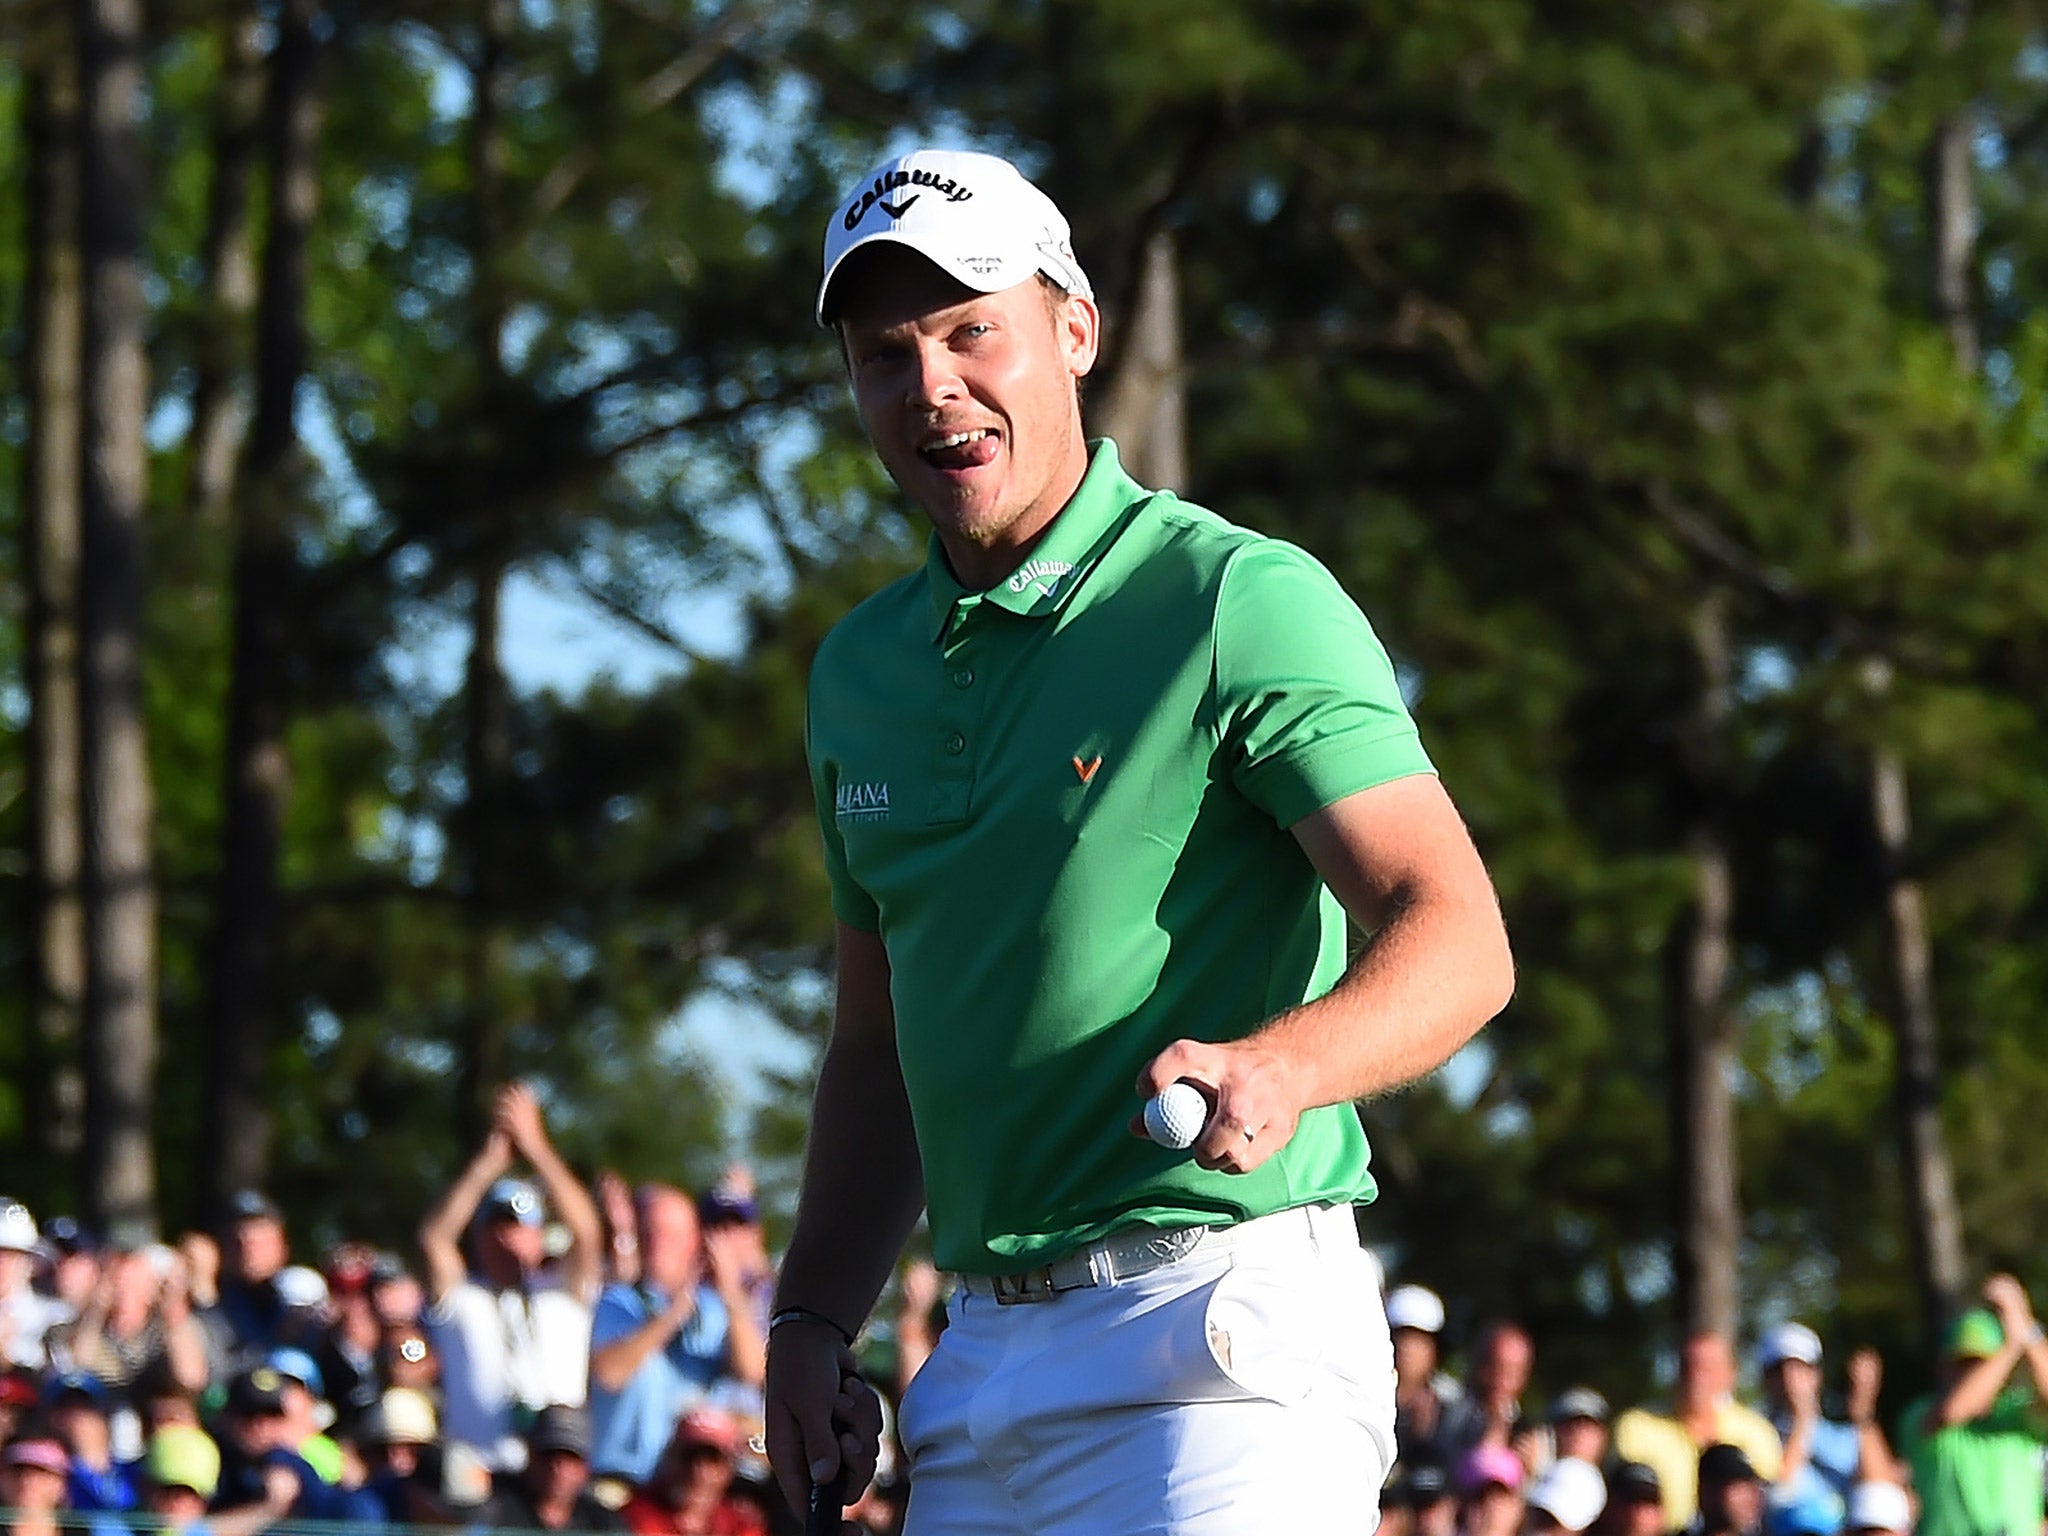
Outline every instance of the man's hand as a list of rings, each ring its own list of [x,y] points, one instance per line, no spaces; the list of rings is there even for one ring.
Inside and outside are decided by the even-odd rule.
[[[1848,1359],[1846,1371],[1847,1384],[1846,1403],[1850,1422],[1859,1427],[1874,1423],[1883,1377],[1883,1360],[1876,1350],[1866,1347],[1857,1350]]]
[[[718,1225],[705,1230],[702,1239],[705,1267],[719,1296],[731,1304],[746,1297],[746,1287],[750,1274],[751,1234],[742,1227],[730,1225]]]
[[[1783,1386],[1789,1410],[1795,1421],[1809,1423],[1817,1421],[1820,1416],[1820,1372],[1815,1369],[1788,1369],[1783,1372]]]
[[[831,1481],[844,1467],[843,1498],[849,1504],[859,1499],[873,1477],[880,1442],[881,1414],[877,1395],[860,1377],[851,1352],[827,1324],[800,1319],[776,1329],[769,1352],[765,1398],[765,1437],[768,1456],[782,1491],[794,1510],[806,1510],[811,1487]]]
[[[1988,1278],[1983,1289],[1983,1300],[1998,1316],[2008,1345],[2023,1346],[2035,1325],[2034,1312],[2024,1287],[2013,1275],[2000,1273]]]
[[[1140,1074],[1136,1093],[1146,1102],[1174,1081],[1184,1079],[1195,1084],[1212,1106],[1206,1128],[1191,1148],[1197,1164],[1207,1169],[1246,1174],[1261,1165],[1291,1139],[1304,1108],[1298,1077],[1284,1053],[1266,1046],[1256,1036],[1219,1045],[1180,1039],[1155,1056]],[[1129,1124],[1134,1135],[1145,1137],[1142,1107]]]
[[[549,1145],[540,1104],[532,1089],[524,1083],[515,1082],[500,1089],[494,1103],[493,1130],[503,1134],[513,1151],[533,1162],[537,1150],[545,1151]]]

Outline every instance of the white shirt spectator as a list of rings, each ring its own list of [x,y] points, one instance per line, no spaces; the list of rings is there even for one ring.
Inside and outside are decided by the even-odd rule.
[[[552,1404],[580,1405],[585,1401],[592,1320],[592,1306],[572,1294],[558,1278],[545,1274],[526,1287],[493,1292],[471,1275],[452,1288],[440,1304],[429,1308],[423,1319],[442,1358],[443,1434],[476,1447],[494,1470],[518,1470],[526,1459],[520,1433],[531,1414]]]

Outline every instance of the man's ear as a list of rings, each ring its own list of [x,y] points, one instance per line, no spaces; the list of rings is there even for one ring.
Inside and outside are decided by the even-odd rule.
[[[1076,379],[1090,374],[1098,358],[1100,341],[1100,310],[1092,299],[1070,294],[1062,300],[1055,321],[1064,357],[1070,372]]]

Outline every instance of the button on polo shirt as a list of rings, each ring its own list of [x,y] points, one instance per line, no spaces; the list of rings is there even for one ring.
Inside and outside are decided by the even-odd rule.
[[[923,1162],[935,1259],[944,1268],[996,1274],[1049,1261],[1120,1227],[1228,1223],[1311,1201],[1370,1199],[1367,1140],[1351,1106],[1309,1111],[1286,1146],[1249,1175],[1223,1175],[1128,1133],[1139,1069],[1175,1038],[1238,1039],[1274,1014],[1328,991],[1346,964],[1345,917],[1286,828],[1356,790],[1431,770],[1381,645],[1354,603],[1311,556],[1130,480],[1104,440],[1076,494],[1016,573],[987,592],[962,588],[933,537],[925,567],[864,601],[826,637],[811,676],[807,743],[836,915],[881,936],[890,961],[898,1048]]]

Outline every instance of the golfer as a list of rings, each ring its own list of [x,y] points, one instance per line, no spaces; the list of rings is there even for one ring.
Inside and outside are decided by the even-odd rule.
[[[874,171],[829,214],[817,315],[841,340],[862,424],[884,467],[933,526],[925,567],[860,604],[824,641],[811,678],[807,742],[837,921],[837,1013],[818,1082],[800,1209],[771,1322],[767,1401],[769,1455],[794,1500],[845,1465],[856,1492],[873,1464],[876,1415],[847,1349],[923,1210],[938,1264],[961,1282],[950,1324],[901,1404],[912,1536],[1219,1536],[1368,1531],[1394,1448],[1392,1351],[1351,1208],[1375,1193],[1355,1100],[1390,1090],[1441,1064],[1509,998],[1512,964],[1489,879],[1406,714],[1390,661],[1355,604],[1307,554],[1130,479],[1110,442],[1084,440],[1078,389],[1098,356],[1099,313],[1058,208],[1004,159],[921,149]],[[1139,1133],[1141,1103],[1177,1078],[1197,1084],[1213,1111],[1193,1149],[1170,1152]],[[1371,937],[1348,961],[1346,915]]]

